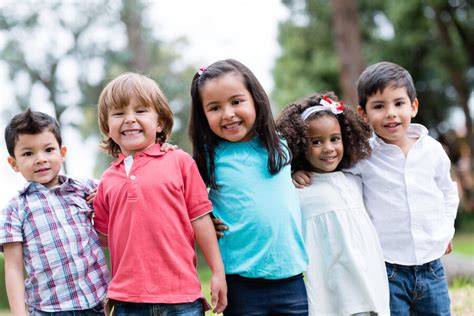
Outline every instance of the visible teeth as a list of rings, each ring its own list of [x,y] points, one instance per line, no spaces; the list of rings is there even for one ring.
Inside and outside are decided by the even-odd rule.
[[[126,130],[128,131],[124,131],[121,133],[127,136],[137,134],[141,131],[138,130]]]
[[[223,127],[225,128],[232,128],[237,126],[240,125],[240,122],[236,122],[234,123],[228,124]]]

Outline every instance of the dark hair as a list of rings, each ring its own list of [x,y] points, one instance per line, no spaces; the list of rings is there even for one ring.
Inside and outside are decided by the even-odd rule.
[[[62,141],[59,124],[54,118],[47,114],[40,112],[32,111],[29,107],[27,110],[14,116],[7,125],[5,129],[5,140],[8,152],[10,156],[14,157],[14,148],[21,134],[28,134],[30,135],[39,134],[45,131],[51,132],[55,136],[60,148],[62,145]]]
[[[164,129],[160,132],[157,131],[155,141],[161,143],[166,142],[170,136],[173,124],[173,114],[168,103],[167,99],[155,81],[143,75],[137,73],[127,72],[120,75],[108,83],[104,88],[99,96],[98,109],[98,117],[99,127],[103,136],[101,146],[107,153],[116,158],[121,152],[120,146],[113,141],[113,139],[108,136],[109,132],[108,115],[111,110],[124,108],[128,105],[132,96],[137,97],[144,106],[154,108],[158,114],[158,119]]]
[[[277,119],[277,126],[278,130],[287,141],[293,156],[292,165],[292,171],[303,170],[311,171],[312,168],[306,157],[311,142],[308,131],[310,121],[325,116],[332,116],[336,118],[341,128],[342,139],[344,151],[344,155],[337,169],[352,167],[360,160],[370,157],[371,152],[371,148],[369,144],[369,139],[371,135],[371,129],[367,124],[346,105],[342,113],[336,115],[328,111],[320,111],[312,114],[303,122],[301,115],[303,111],[310,107],[319,105],[322,98],[326,96],[334,100],[338,100],[333,92],[328,92],[323,94],[314,94],[301,99],[290,104],[285,107]]]
[[[368,66],[359,77],[357,83],[357,93],[358,91],[359,104],[365,112],[368,97],[378,92],[382,92],[387,86],[402,87],[406,88],[408,96],[413,103],[416,97],[416,92],[412,77],[408,71],[399,65],[389,62],[381,62]]]
[[[252,97],[255,105],[256,119],[253,130],[260,138],[262,146],[268,151],[268,169],[271,174],[275,174],[279,172],[282,167],[290,163],[290,155],[283,150],[281,141],[277,133],[268,97],[263,88],[255,76],[248,68],[238,61],[231,59],[227,59],[213,63],[203,71],[195,74],[192,80],[191,87],[191,92],[192,106],[189,127],[189,136],[193,146],[193,158],[195,159],[201,175],[206,184],[212,188],[217,189],[215,175],[214,154],[220,138],[212,132],[204,112],[201,95],[201,90],[207,81],[227,74],[234,73],[240,75],[246,88]]]

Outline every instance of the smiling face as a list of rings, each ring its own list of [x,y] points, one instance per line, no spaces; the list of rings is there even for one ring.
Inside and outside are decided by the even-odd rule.
[[[108,114],[108,121],[109,131],[108,136],[120,147],[121,151],[125,156],[132,155],[136,152],[143,151],[154,145],[156,141],[157,134],[163,130],[160,123],[158,114],[153,107],[144,105],[136,96],[132,94],[127,105],[122,108],[115,109],[111,109]]]
[[[11,166],[16,172],[20,172],[27,181],[40,183],[49,188],[58,185],[58,176],[65,158],[66,151],[66,147],[60,147],[56,138],[52,132],[47,131],[37,134],[20,134],[14,148],[14,157],[9,156],[8,161]]]
[[[251,140],[254,136],[254,126],[256,119],[256,113],[254,101],[250,93],[245,86],[241,75],[234,73],[228,73],[221,76],[208,80],[200,90],[204,112],[209,124],[210,129],[219,137],[231,142],[241,142]]]
[[[358,109],[363,118],[370,123],[377,135],[383,139],[386,143],[396,145],[403,149],[410,145],[413,140],[408,137],[406,133],[412,118],[417,114],[418,106],[418,101],[416,98],[411,102],[405,87],[400,87],[388,86],[382,91],[380,91],[368,97],[365,112],[360,106]]]
[[[306,156],[306,158],[315,172],[321,173],[325,173],[334,171],[342,160],[344,152],[340,125],[337,119],[331,115],[324,115],[315,118],[308,122],[309,125],[308,132],[310,139],[310,144]]]

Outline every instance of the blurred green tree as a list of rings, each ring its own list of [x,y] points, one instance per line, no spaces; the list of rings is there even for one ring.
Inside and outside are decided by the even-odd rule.
[[[30,106],[37,110],[44,110],[48,106],[61,124],[63,130],[71,127],[81,132],[84,139],[98,139],[97,113],[96,104],[101,90],[106,83],[118,74],[127,71],[135,71],[149,76],[157,81],[169,99],[175,115],[175,126],[172,140],[186,150],[190,147],[184,132],[187,120],[187,111],[181,111],[188,102],[188,85],[194,71],[189,67],[183,66],[177,50],[188,44],[184,38],[179,39],[172,43],[166,45],[155,36],[153,19],[147,14],[150,3],[143,1],[124,0],[120,2],[101,0],[89,2],[65,1],[54,1],[9,3],[3,4],[0,13],[0,30],[4,43],[0,47],[1,60],[5,63],[14,92],[16,102],[1,114],[5,117],[10,117],[19,110],[23,110]],[[109,158],[101,154],[97,162],[95,174],[99,176],[106,166]]]
[[[410,72],[414,79],[420,104],[419,113],[414,120],[428,127],[433,135],[441,140],[448,139],[445,135],[454,127],[461,136],[464,147],[458,146],[460,142],[445,142],[454,165],[461,159],[471,160],[474,152],[473,115],[469,107],[469,100],[474,98],[474,7],[470,1],[462,0],[445,1],[441,0],[391,1],[371,0],[330,0],[281,0],[290,10],[290,17],[280,24],[279,40],[281,47],[281,55],[277,60],[273,71],[275,84],[272,96],[280,107],[311,92],[333,90],[349,104],[355,106],[354,90],[357,77],[366,65],[385,60],[400,64]],[[457,172],[465,191],[463,195],[470,199],[474,199],[472,191],[472,161],[466,171],[465,163]],[[448,121],[454,111],[464,119],[454,126]],[[458,148],[468,148],[466,155]]]
[[[280,24],[279,40],[282,52],[276,63],[274,70],[275,85],[273,96],[280,107],[291,101],[315,91],[334,90],[337,94],[353,100],[350,93],[340,82],[354,82],[354,75],[341,72],[350,60],[361,73],[363,67],[359,67],[361,61],[357,53],[359,24],[361,34],[363,63],[369,64],[384,60],[390,61],[400,64],[409,70],[415,81],[420,103],[420,112],[416,119],[441,135],[446,129],[444,123],[453,107],[461,109],[465,119],[466,135],[473,150],[472,117],[468,105],[468,101],[473,92],[474,82],[474,8],[470,3],[462,0],[448,2],[437,0],[400,2],[373,0],[348,1],[338,0],[327,1],[319,0],[282,0],[290,10],[290,16],[288,20]],[[344,33],[353,34],[351,44],[344,44]],[[355,47],[354,52],[344,58],[343,53]],[[344,25],[338,29],[336,21],[342,21]],[[357,2],[357,13],[351,8]],[[358,16],[360,23],[351,19]],[[346,14],[352,10],[353,15]]]

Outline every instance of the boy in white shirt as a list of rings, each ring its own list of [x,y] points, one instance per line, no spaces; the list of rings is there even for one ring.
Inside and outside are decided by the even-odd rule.
[[[447,283],[440,258],[451,251],[451,241],[454,234],[454,222],[457,212],[459,200],[456,183],[452,181],[450,174],[450,160],[439,142],[428,135],[428,130],[420,124],[411,124],[411,118],[417,114],[418,106],[414,84],[411,75],[401,66],[387,62],[380,62],[366,68],[358,79],[359,113],[372,127],[375,133],[370,142],[372,149],[371,157],[360,162],[348,171],[362,177],[364,200],[370,217],[377,231],[384,255],[389,282],[391,315],[450,315],[450,302]],[[309,183],[309,176],[299,171],[293,175],[295,185],[300,186]]]
[[[370,123],[375,133],[371,141],[373,152],[370,158],[358,164],[353,171],[362,177],[366,207],[378,233],[386,263],[390,289],[390,306],[392,315],[422,314],[427,315],[450,315],[450,302],[447,284],[440,258],[451,251],[451,240],[454,234],[454,222],[457,212],[459,200],[456,183],[451,180],[450,171],[450,160],[439,142],[428,135],[428,131],[423,125],[411,124],[411,118],[417,114],[418,102],[412,78],[407,70],[398,65],[387,62],[382,62],[369,66],[360,76],[358,82],[359,114]]]

